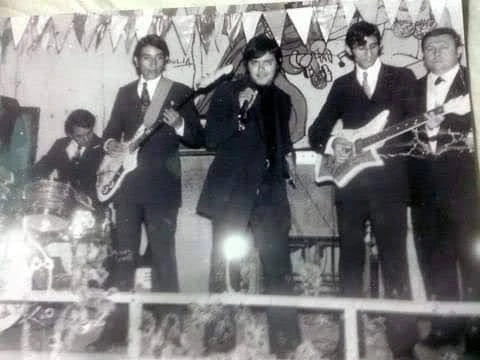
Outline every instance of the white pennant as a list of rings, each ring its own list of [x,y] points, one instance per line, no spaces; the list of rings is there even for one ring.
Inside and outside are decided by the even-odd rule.
[[[128,18],[127,16],[119,15],[112,15],[111,19],[110,28],[110,35],[113,49],[116,49],[117,46],[120,38],[125,32],[125,26],[126,26],[128,22]]]
[[[57,46],[57,50],[59,53],[62,49],[69,34],[73,27],[73,22],[74,14],[61,14],[52,16],[53,28],[53,33],[55,34],[55,38]]]
[[[409,13],[413,21],[417,20],[420,10],[424,1],[424,0],[408,0],[404,0],[409,11]],[[425,1],[429,1],[427,0],[425,0]]]
[[[438,25],[440,26],[438,27],[453,27],[451,18],[450,13],[447,7],[445,7],[440,21]]]
[[[228,37],[231,39],[236,39],[242,27],[241,24],[242,14],[238,13],[234,13],[224,15],[230,17],[230,26],[227,30]]]
[[[399,8],[399,6],[402,0],[383,0],[383,3],[391,25],[392,24],[393,24],[396,18]]]
[[[143,10],[143,14],[140,16],[136,16],[135,29],[135,33],[137,37],[137,39],[139,39],[147,35],[151,25],[155,11],[151,9],[147,9]]]
[[[12,31],[14,44],[15,48],[16,48],[22,38],[23,35],[30,20],[30,16],[16,16],[10,18],[11,27]]]
[[[260,17],[263,13],[259,11],[252,11],[250,12],[243,13],[242,20],[243,27],[245,36],[247,43],[255,34],[255,33]]]
[[[313,11],[313,7],[305,7],[303,8],[287,9],[287,13],[295,28],[304,45],[306,45],[308,39],[308,35],[310,31],[311,22]]]
[[[227,13],[228,11],[229,6],[227,5],[220,5],[220,4],[216,6],[216,11],[217,15],[222,15]]]
[[[262,13],[270,29],[271,30],[278,45],[281,45],[286,13],[285,10],[273,10]]]
[[[462,4],[460,0],[448,0],[446,5],[450,14],[450,18],[452,23],[452,28],[456,30],[460,35],[463,39],[464,35],[464,30],[463,11]]]
[[[377,5],[378,1],[377,0],[371,1],[373,0],[358,0],[356,4],[356,7],[360,13],[363,19],[364,20],[371,23],[376,24],[377,10]]]
[[[195,23],[196,15],[190,15],[188,16],[176,16],[172,17],[173,24],[176,28],[179,39],[178,40],[182,46],[183,52],[185,56],[189,53],[189,51],[193,38],[195,27]]]
[[[349,26],[351,22],[355,12],[356,8],[355,4],[356,0],[342,0],[341,2],[343,11],[344,13],[345,19],[347,26]]]
[[[332,27],[333,22],[337,12],[338,5],[334,4],[335,5],[329,5],[318,7],[315,11],[315,19],[320,28],[325,42],[327,42],[329,37],[330,31]]]
[[[36,27],[37,34],[40,36],[43,32],[44,31],[47,24],[50,19],[51,16],[41,15],[40,14],[37,18]]]
[[[88,50],[93,41],[96,34],[96,31],[101,19],[102,19],[102,16],[97,14],[89,14],[86,21],[85,20],[84,29],[84,35],[82,41],[82,47],[86,50]]]
[[[431,9],[435,19],[437,23],[439,23],[441,19],[444,9],[446,5],[446,0],[431,0],[430,3]]]

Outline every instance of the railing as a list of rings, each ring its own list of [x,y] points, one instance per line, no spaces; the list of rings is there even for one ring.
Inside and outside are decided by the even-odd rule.
[[[245,306],[266,307],[294,307],[299,309],[320,310],[332,310],[344,313],[344,320],[345,360],[359,360],[357,325],[357,316],[359,312],[419,314],[426,314],[456,316],[480,316],[480,302],[416,302],[401,300],[325,297],[250,295],[235,293],[213,294],[178,293],[155,293],[137,292],[135,293],[118,293],[110,294],[107,298],[116,303],[126,303],[129,307],[129,324],[128,359],[139,359],[141,348],[141,335],[139,329],[141,324],[143,304],[170,304],[186,305],[195,303],[201,305],[215,304]],[[0,302],[76,302],[80,300],[80,295],[71,292],[53,291],[33,291],[26,294],[0,293]]]

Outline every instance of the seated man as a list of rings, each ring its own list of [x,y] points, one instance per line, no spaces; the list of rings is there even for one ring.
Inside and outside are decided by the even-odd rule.
[[[96,173],[104,154],[101,140],[93,131],[95,123],[95,118],[93,114],[86,110],[82,109],[78,109],[69,114],[65,122],[65,132],[67,136],[56,140],[50,149],[38,162],[34,164],[32,171],[32,178],[48,178],[69,184],[77,191],[90,197],[94,205],[98,204],[96,193]]]

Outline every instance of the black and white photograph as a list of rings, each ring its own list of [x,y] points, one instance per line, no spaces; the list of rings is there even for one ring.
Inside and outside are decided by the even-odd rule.
[[[86,0],[34,2],[0,0],[0,359],[56,359],[375,360],[480,360],[480,213],[477,109],[478,33],[475,16],[480,6],[469,0],[414,0],[216,1]]]

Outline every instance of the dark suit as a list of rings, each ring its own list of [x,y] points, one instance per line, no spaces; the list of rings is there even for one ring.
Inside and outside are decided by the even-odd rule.
[[[13,98],[2,96],[0,96],[0,153],[7,151],[15,125],[15,122],[20,112],[19,104],[17,100]]]
[[[364,251],[365,220],[369,218],[372,225],[372,231],[378,244],[387,297],[409,298],[408,272],[406,258],[406,207],[408,191],[407,170],[402,157],[386,159],[384,166],[365,170],[358,175],[345,187],[337,189],[336,196],[341,246],[340,270],[344,295],[349,296],[362,296],[362,278]],[[353,71],[341,77],[335,81],[324,105],[316,119],[309,129],[309,138],[312,148],[322,151],[337,120],[342,118],[345,129],[356,129],[362,127],[384,109],[391,110],[387,126],[407,119],[413,109],[410,104],[413,99],[411,91],[413,87],[415,78],[409,70],[389,66],[382,64],[374,94],[371,99],[366,96]],[[399,141],[398,137],[390,142],[390,146]]]
[[[441,124],[438,136],[436,154],[429,153],[414,153],[410,163],[412,198],[412,215],[417,251],[428,297],[434,297],[441,300],[459,300],[456,260],[460,261],[466,299],[478,299],[478,268],[475,264],[478,260],[474,259],[473,249],[476,226],[479,222],[479,218],[476,164],[474,153],[468,149],[465,143],[461,140],[453,144],[447,145],[453,138],[447,133],[451,132],[464,136],[473,131],[473,123],[472,114],[463,115],[449,114]],[[461,67],[454,80],[447,94],[446,101],[469,92],[468,76],[465,68]],[[418,81],[418,101],[419,111],[426,111],[427,103],[427,75]],[[420,128],[420,139],[427,143],[428,139],[424,133],[424,128]],[[462,150],[445,151],[450,146],[459,146]]]
[[[210,291],[220,292],[225,290],[225,263],[222,251],[223,240],[230,233],[251,231],[261,259],[265,292],[271,294],[284,294],[292,292],[291,271],[288,243],[288,235],[290,228],[290,209],[286,191],[285,175],[288,171],[284,156],[292,150],[288,124],[292,104],[288,95],[275,86],[260,90],[253,105],[248,111],[245,130],[238,131],[239,93],[248,85],[244,79],[219,85],[212,99],[208,114],[206,130],[206,139],[207,147],[216,151],[215,157],[209,169],[200,197],[197,208],[198,213],[211,219],[213,226],[213,240],[212,261],[210,277]],[[287,339],[293,344],[299,339],[295,313],[278,311],[273,316],[273,310],[269,310],[270,343],[274,351],[281,351],[278,337],[288,332]],[[291,328],[287,330],[282,320]]]
[[[87,195],[95,202],[97,201],[96,192],[96,173],[103,156],[102,139],[95,135],[94,136],[91,143],[84,151],[79,159],[69,158],[66,149],[72,140],[69,136],[56,140],[49,150],[38,162],[34,164],[32,171],[32,178],[47,178],[56,169],[58,173],[58,181],[70,184],[74,189]]]
[[[179,291],[175,251],[175,235],[178,210],[181,205],[181,168],[178,150],[180,143],[193,147],[197,147],[203,145],[203,131],[193,101],[189,101],[179,111],[185,121],[184,136],[177,135],[172,127],[161,124],[142,145],[139,151],[137,168],[126,176],[114,199],[116,210],[118,241],[116,248],[120,263],[113,276],[115,284],[122,290],[130,290],[133,286],[135,266],[138,256],[141,222],[145,223],[152,255],[152,289],[166,291]],[[130,140],[142,122],[140,100],[137,91],[138,82],[134,81],[119,89],[113,108],[110,120],[103,134],[103,139]],[[174,82],[164,102],[164,106],[170,106],[171,100],[180,105],[193,90],[182,84]],[[163,107],[158,116],[162,117]]]
[[[385,159],[385,166],[366,169],[356,176],[344,188],[337,188],[336,197],[340,243],[340,272],[341,284],[344,296],[363,297],[363,286],[365,221],[370,219],[372,234],[376,240],[385,288],[386,297],[410,299],[410,290],[406,250],[408,185],[407,168],[402,156]],[[406,120],[414,109],[412,104],[415,79],[411,71],[382,64],[380,70],[374,93],[370,99],[366,96],[353,71],[335,80],[324,105],[308,132],[310,145],[322,153],[336,121],[342,118],[345,129],[358,129],[366,124],[383,110],[388,109],[390,113],[387,126]],[[414,344],[415,329],[409,330],[400,317],[396,320],[392,317],[387,328],[387,335],[394,354],[401,354]],[[379,152],[388,152],[405,139],[399,137],[390,141]],[[409,333],[412,338],[407,340]]]

